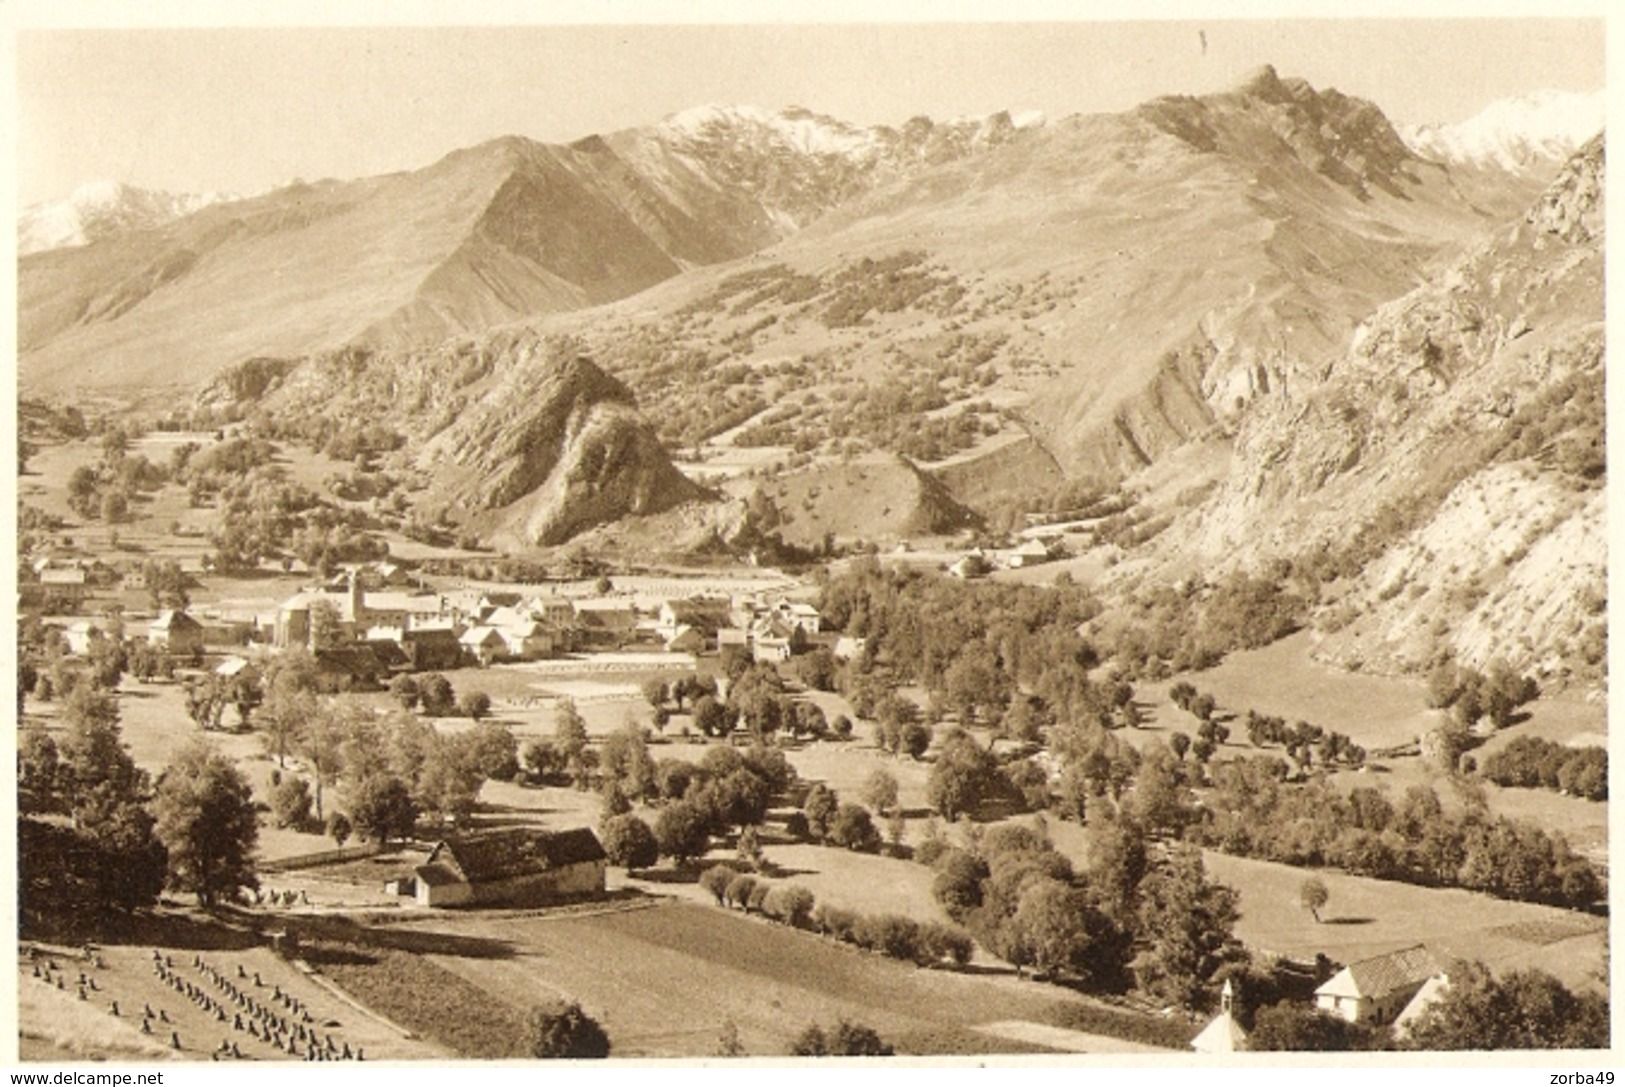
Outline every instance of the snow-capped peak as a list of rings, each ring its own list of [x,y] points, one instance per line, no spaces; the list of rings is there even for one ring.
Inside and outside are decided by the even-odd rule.
[[[745,127],[764,130],[789,147],[802,154],[855,156],[871,151],[875,143],[874,133],[798,107],[773,112],[754,106],[703,105],[679,112],[665,119],[659,128],[666,135],[679,138],[701,138],[719,129]]]
[[[81,246],[122,233],[159,226],[220,202],[238,198],[233,195],[220,193],[180,194],[139,188],[117,180],[97,180],[80,185],[64,200],[34,204],[24,209],[18,223],[18,255],[58,248]]]
[[[1427,124],[1400,127],[1400,133],[1412,150],[1428,158],[1496,165],[1512,171],[1565,159],[1605,126],[1607,97],[1603,91],[1588,93],[1540,91],[1493,102],[1476,116],[1452,125]]]

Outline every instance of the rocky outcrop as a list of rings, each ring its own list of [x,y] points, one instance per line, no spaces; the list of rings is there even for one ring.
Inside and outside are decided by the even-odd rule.
[[[653,514],[704,496],[705,492],[677,471],[639,414],[630,390],[583,357],[558,358],[541,345],[533,345],[516,358],[503,380],[424,447],[418,462],[435,476],[430,505],[465,512],[469,522],[491,534],[514,536],[526,544],[555,545],[592,526],[630,515]]]
[[[1374,669],[1420,668],[1441,648],[1479,666],[1496,657],[1554,678],[1597,673],[1603,644],[1606,552],[1603,443],[1603,152],[1600,140],[1581,151],[1529,211],[1470,251],[1433,281],[1379,308],[1358,327],[1350,349],[1328,366],[1299,368],[1290,384],[1255,402],[1239,422],[1231,474],[1211,500],[1159,540],[1159,547],[1222,566],[1254,567],[1275,558],[1338,554],[1347,583],[1316,619],[1326,636],[1319,651],[1329,658]]]

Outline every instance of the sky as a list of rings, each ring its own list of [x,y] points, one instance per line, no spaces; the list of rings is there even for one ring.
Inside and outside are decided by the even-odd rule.
[[[560,7],[577,22],[526,26],[536,8],[505,5],[392,6],[389,25],[177,26],[220,21],[217,9],[178,4],[145,8],[143,28],[65,29],[37,11],[16,24],[17,198],[22,205],[64,197],[82,183],[109,179],[173,191],[254,193],[292,179],[359,176],[424,166],[452,150],[508,133],[554,142],[655,122],[673,112],[701,104],[799,105],[862,125],[1035,109],[1051,117],[1126,109],[1159,94],[1205,94],[1235,85],[1260,64],[1375,101],[1395,122],[1460,121],[1499,98],[1540,89],[1590,91],[1604,88],[1604,24],[1600,18],[1312,19],[1164,18],[1148,21],[1068,17],[1073,7],[999,6],[1001,23],[976,21],[977,7],[872,2],[815,9],[848,22],[810,23],[785,4],[672,8],[600,3]],[[377,22],[381,8],[333,0],[320,6],[275,8],[327,24]],[[1128,9],[1199,17],[1199,4],[1160,9],[1154,3]],[[476,12],[490,26],[448,25]]]

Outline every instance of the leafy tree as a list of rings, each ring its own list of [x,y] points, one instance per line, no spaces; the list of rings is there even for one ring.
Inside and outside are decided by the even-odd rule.
[[[431,673],[422,677],[418,683],[421,708],[426,715],[433,717],[442,717],[451,716],[455,713],[456,697],[452,684],[445,676],[438,673]]]
[[[733,868],[719,863],[708,868],[700,874],[699,885],[714,896],[719,907],[726,904],[728,887],[737,873]]]
[[[346,842],[351,838],[354,829],[351,820],[344,812],[333,812],[326,821],[326,831],[328,836],[334,840],[336,846],[342,850]]]
[[[1185,777],[1185,768],[1169,749],[1153,748],[1142,759],[1134,787],[1132,807],[1138,820],[1149,829],[1175,836],[1195,815],[1194,797]]]
[[[60,711],[69,731],[59,745],[58,784],[68,798],[68,807],[76,828],[94,833],[99,823],[114,816],[121,807],[145,801],[149,787],[146,773],[137,768],[122,740],[117,704],[111,696],[86,684],[71,690]]]
[[[748,912],[749,903],[751,896],[759,883],[754,876],[747,873],[736,873],[731,878],[725,892],[725,898],[726,902]]]
[[[481,691],[466,691],[459,700],[459,709],[461,714],[477,722],[482,720],[490,714],[492,707],[492,699],[488,693]]]
[[[634,721],[629,719],[622,727],[606,738],[602,746],[600,762],[605,779],[616,781],[628,797],[638,799],[653,796],[656,792],[656,764],[650,753],[643,729]]]
[[[622,814],[611,818],[605,822],[603,829],[603,844],[610,863],[628,870],[646,868],[655,864],[659,856],[659,844],[654,833],[646,822],[631,814]]]
[[[345,640],[341,615],[337,607],[331,600],[320,598],[311,602],[309,610],[310,648],[315,652],[334,648],[342,644]]]
[[[1090,888],[1099,907],[1119,928],[1132,929],[1138,907],[1140,884],[1149,866],[1144,830],[1131,817],[1124,815],[1095,821],[1090,839],[1087,857]]]
[[[1317,924],[1321,922],[1320,911],[1329,902],[1329,891],[1324,881],[1317,877],[1309,877],[1300,885],[1299,894],[1300,904],[1311,912]]]
[[[1538,969],[1515,970],[1498,979],[1479,963],[1451,974],[1449,988],[1410,1026],[1407,1047],[1424,1050],[1557,1049],[1607,1049],[1610,1043],[1608,997],[1594,993],[1576,994],[1551,975]]]
[[[863,789],[862,798],[874,811],[884,813],[894,808],[898,801],[898,783],[894,775],[883,768],[877,768],[866,781]]]
[[[808,928],[815,904],[813,892],[798,884],[788,884],[773,888],[764,902],[764,912],[785,924],[798,928]]]
[[[820,843],[828,838],[839,808],[839,801],[834,791],[822,783],[817,783],[809,790],[803,807],[809,831]]]
[[[1207,1001],[1206,985],[1221,966],[1239,952],[1232,930],[1239,916],[1237,892],[1227,886],[1209,881],[1203,869],[1200,852],[1190,846],[1179,846],[1141,881],[1138,931],[1145,945],[1133,964],[1141,989],[1178,1006],[1199,1010]]]
[[[453,821],[464,819],[473,812],[486,777],[480,766],[479,746],[469,739],[470,734],[460,737],[440,737],[431,727],[421,769],[416,781],[416,788],[411,790],[415,802],[424,813]]]
[[[266,750],[277,758],[278,766],[283,768],[286,756],[295,749],[298,738],[318,713],[315,660],[306,648],[293,648],[273,657],[266,666],[263,681],[263,698],[253,715],[253,723],[261,731]]]
[[[417,708],[420,698],[420,690],[418,682],[413,676],[404,674],[396,677],[392,681],[389,689],[392,696],[399,702],[403,709],[409,712]]]
[[[100,513],[102,520],[109,524],[116,524],[123,521],[128,517],[129,509],[129,497],[122,489],[110,489],[102,494],[100,505]]]
[[[58,811],[64,800],[62,792],[62,772],[57,744],[50,734],[37,722],[31,722],[20,731],[18,753],[18,810],[24,814],[49,813]]]
[[[1258,1010],[1255,1014],[1253,1028],[1248,1040],[1248,1048],[1258,1051],[1345,1051],[1369,1048],[1372,1042],[1369,1030],[1340,1017],[1330,1014],[1300,1000],[1283,1000]]]
[[[298,733],[296,750],[310,768],[315,786],[315,814],[319,821],[325,821],[324,800],[324,788],[336,782],[343,767],[343,749],[348,736],[344,711],[335,704],[329,703],[319,707]]]
[[[158,779],[155,798],[158,836],[168,851],[169,885],[177,890],[195,893],[205,907],[259,885],[252,858],[258,838],[258,827],[250,786],[232,762],[198,739],[182,748]]]
[[[1190,750],[1192,741],[1188,734],[1181,732],[1175,732],[1170,735],[1169,739],[1170,747],[1179,759],[1183,760],[1186,754]]]
[[[929,748],[933,736],[932,729],[921,721],[910,721],[902,725],[899,740],[899,750],[916,760],[923,756]]]
[[[932,890],[934,896],[951,918],[961,922],[983,903],[982,882],[989,874],[988,865],[983,859],[965,850],[949,847],[936,858],[935,866],[937,873],[933,881]]]
[[[693,705],[693,715],[695,727],[706,737],[724,736],[728,730],[729,714],[724,705],[711,695],[707,694],[700,697]]]
[[[671,857],[680,867],[693,857],[700,856],[709,848],[712,821],[710,813],[691,801],[684,800],[668,804],[661,809],[656,821],[654,832],[661,855]]]
[[[350,809],[350,818],[354,828],[363,839],[371,839],[385,847],[390,840],[411,836],[419,816],[417,806],[406,783],[394,774],[378,774],[366,779],[357,787]]]
[[[553,715],[554,729],[553,746],[570,774],[575,778],[578,788],[584,788],[586,783],[586,768],[583,756],[586,750],[588,739],[585,723],[573,700],[567,698],[557,701]]]
[[[1091,981],[1096,955],[1095,943],[1108,925],[1106,918],[1093,908],[1082,892],[1057,879],[1041,876],[1027,880],[1023,888],[1011,923],[1035,970],[1053,978],[1069,972]]]
[[[993,757],[962,729],[954,729],[943,740],[927,781],[927,797],[929,802],[945,819],[952,821],[961,814],[974,811],[997,787],[997,765]]]
[[[606,1058],[611,1050],[610,1040],[600,1024],[584,1012],[578,1002],[554,999],[538,1004],[529,1011],[526,1021],[527,1050],[530,1056],[543,1059],[560,1058]]]
[[[644,698],[653,709],[658,709],[665,705],[668,699],[668,687],[665,681],[657,677],[653,677],[641,683],[640,690]]]
[[[829,839],[833,844],[855,851],[872,852],[879,847],[881,835],[874,825],[869,811],[860,805],[852,803],[842,803],[830,828]]]
[[[507,781],[512,779],[519,770],[519,747],[517,739],[507,726],[483,720],[473,728],[457,736],[453,742],[469,765],[486,778]]]
[[[276,785],[272,793],[272,813],[277,826],[301,829],[310,821],[313,801],[308,782],[300,777],[288,776]]]

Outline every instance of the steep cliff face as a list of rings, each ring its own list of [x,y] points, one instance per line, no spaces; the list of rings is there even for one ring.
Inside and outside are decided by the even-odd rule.
[[[521,351],[497,385],[424,446],[417,462],[434,476],[428,506],[465,512],[470,523],[492,535],[540,545],[558,544],[589,527],[628,516],[657,513],[705,494],[677,471],[639,414],[630,391],[584,358],[554,358],[538,345]]]
[[[1237,431],[1233,472],[1212,499],[1159,541],[1164,551],[1242,567],[1274,557],[1340,556],[1347,580],[1319,616],[1324,656],[1376,668],[1416,668],[1443,648],[1479,665],[1495,657],[1554,676],[1595,675],[1601,661],[1606,575],[1603,425],[1603,146],[1600,138],[1581,149],[1532,208],[1422,287],[1380,308],[1356,330],[1350,351],[1317,371],[1308,369],[1248,410]]]

